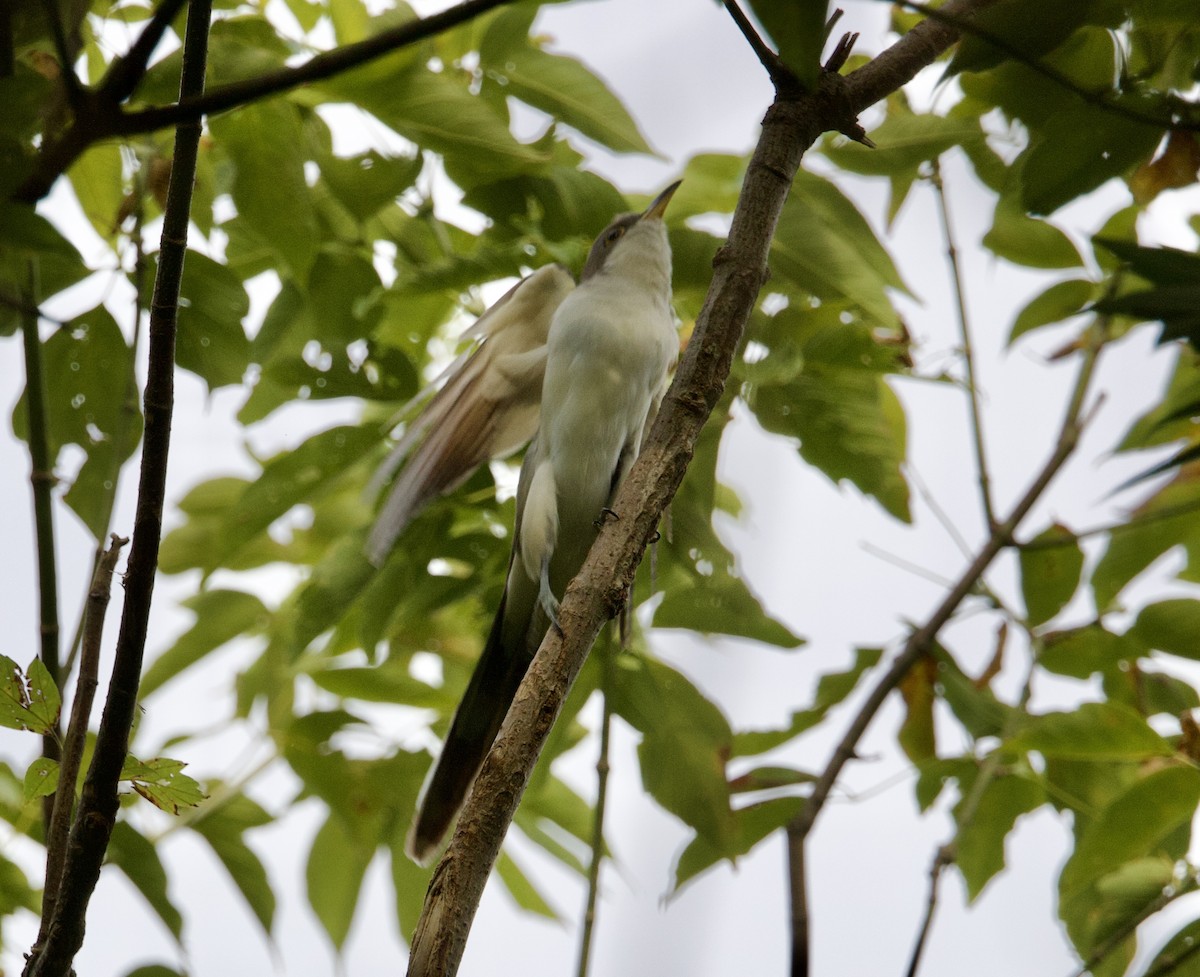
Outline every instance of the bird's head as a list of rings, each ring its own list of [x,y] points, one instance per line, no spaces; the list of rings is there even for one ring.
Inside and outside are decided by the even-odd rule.
[[[662,227],[662,219],[670,200],[683,181],[676,181],[657,196],[643,213],[624,214],[617,216],[596,239],[590,251],[580,279],[584,281],[602,271],[619,245],[630,238],[632,231],[634,240],[645,235],[651,240],[656,239],[666,242]]]

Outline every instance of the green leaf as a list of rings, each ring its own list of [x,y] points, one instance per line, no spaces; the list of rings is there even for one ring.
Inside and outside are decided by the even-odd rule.
[[[59,693],[48,671],[39,659],[34,658],[24,673],[14,661],[4,656],[0,657],[0,726],[46,734],[55,730],[61,704]]]
[[[1045,793],[1040,783],[1026,776],[999,776],[986,785],[967,823],[960,824],[956,839],[956,864],[966,881],[969,902],[975,901],[991,879],[1005,867],[1005,840],[1013,828],[1018,817],[1037,809],[1045,800]],[[963,802],[959,803],[955,817],[962,817]]]
[[[526,911],[545,918],[557,920],[561,918],[541,893],[526,873],[507,852],[501,851],[496,863],[496,872],[506,889],[520,908]]]
[[[249,362],[250,343],[241,324],[249,310],[249,299],[241,281],[229,268],[196,251],[189,251],[186,256],[181,284],[181,301],[178,313],[176,359],[179,366],[200,376],[210,389],[240,383]]]
[[[90,147],[68,170],[68,176],[84,213],[100,237],[109,240],[115,237],[125,194],[125,189],[120,146],[114,142],[101,142]]]
[[[1034,626],[1042,625],[1057,615],[1069,602],[1078,588],[1081,577],[1084,557],[1075,534],[1057,522],[1020,548],[1021,585],[1029,623]]]
[[[507,120],[493,110],[486,100],[470,93],[465,83],[423,68],[411,68],[397,73],[383,85],[376,79],[365,80],[360,71],[345,74],[322,84],[333,95],[352,99],[398,133],[421,147],[443,154],[447,171],[453,180],[465,189],[520,174],[549,160],[543,150],[517,142],[509,130]]]
[[[182,939],[183,920],[179,911],[171,900],[168,890],[166,873],[154,845],[124,821],[118,821],[113,830],[107,852],[108,860],[117,866],[142,894],[153,911],[162,921],[178,942]]]
[[[1075,246],[1063,231],[1046,221],[1026,216],[1009,198],[1001,197],[996,206],[993,224],[983,239],[984,246],[998,256],[1016,265],[1043,269],[1078,268],[1084,263]]]
[[[1186,339],[1193,348],[1200,348],[1200,285],[1194,284],[1186,285],[1169,285],[1105,299],[1097,303],[1094,308],[1097,312],[1124,315],[1139,320],[1158,320],[1164,325],[1158,342],[1163,343],[1177,339]]]
[[[214,134],[233,165],[232,196],[239,213],[262,235],[262,241],[281,260],[292,275],[303,280],[317,252],[317,224],[303,168],[304,160],[296,148],[303,143],[298,109],[284,99],[274,99],[245,106],[237,112],[216,116],[211,123]]]
[[[1186,851],[1186,834],[1182,850],[1178,849],[1178,832],[1188,830],[1200,799],[1200,770],[1178,764],[1147,774],[1115,798],[1085,830],[1062,873],[1061,888],[1065,894],[1073,893],[1093,883],[1132,859],[1161,853],[1170,859],[1182,857]]]
[[[1046,325],[1056,325],[1080,313],[1095,294],[1096,285],[1085,279],[1072,279],[1055,283],[1033,299],[1023,308],[1014,321],[1008,340],[1010,345],[1026,333]]]
[[[790,284],[824,299],[846,299],[860,307],[864,313],[884,327],[898,328],[899,320],[885,290],[890,288],[907,293],[890,257],[856,207],[830,181],[800,170],[783,210],[771,250],[771,266],[778,282]]]
[[[487,79],[502,86],[501,93],[521,100],[574,128],[587,137],[618,153],[648,153],[652,152],[628,111],[604,83],[583,64],[573,58],[544,52],[528,35],[537,7],[517,7],[504,12],[489,27],[479,46],[480,64]]]
[[[686,884],[723,860],[736,864],[738,858],[748,853],[766,838],[784,827],[796,817],[805,803],[805,797],[781,797],[750,805],[735,812],[737,831],[730,844],[724,848],[717,847],[712,838],[698,833],[682,852],[675,866],[673,889],[677,892]]]
[[[363,221],[372,216],[411,186],[422,169],[423,161],[419,155],[411,157],[388,157],[373,150],[349,158],[329,157],[321,162],[321,175],[336,197],[358,220]]]
[[[144,699],[164,684],[237,636],[264,627],[271,613],[256,596],[245,592],[218,588],[204,591],[183,601],[183,605],[195,613],[197,621],[168,648],[156,657],[146,670],[138,694]]]
[[[374,855],[374,847],[353,838],[338,815],[331,814],[318,831],[311,848],[306,869],[307,894],[310,905],[336,948],[340,949],[349,933],[364,875]]]
[[[275,894],[261,860],[245,842],[243,836],[248,830],[274,823],[272,816],[255,802],[243,794],[239,794],[191,823],[190,827],[206,840],[224,866],[268,936],[272,928],[276,904]]]
[[[39,757],[32,762],[26,772],[24,779],[24,795],[26,802],[42,797],[51,795],[56,792],[59,778],[59,765],[57,761],[46,757]]]
[[[1054,712],[1032,717],[1028,725],[1008,742],[1007,748],[1019,751],[1037,751],[1047,757],[1119,761],[1173,756],[1173,747],[1146,723],[1145,719],[1126,706],[1109,703],[1085,703],[1071,712]]]
[[[1039,130],[1015,165],[1020,173],[1019,189],[1023,206],[1032,214],[1048,214],[1095,189],[1112,178],[1122,175],[1151,154],[1163,134],[1161,129],[1125,118],[1092,106],[1068,108],[1054,114]],[[1136,110],[1140,103],[1130,100],[1125,103]]]
[[[1179,598],[1159,601],[1143,607],[1128,634],[1148,647],[1193,660],[1200,660],[1200,600]]]
[[[1050,632],[1042,635],[1043,650],[1037,663],[1049,672],[1084,679],[1097,672],[1106,672],[1124,662],[1132,662],[1146,654],[1147,648],[1127,635],[1116,635],[1097,623],[1064,631]]]
[[[725,768],[732,746],[732,732],[722,712],[683,675],[666,665],[647,658],[632,659],[624,656],[617,661],[615,688],[612,694],[612,709],[643,735],[638,750],[643,786],[658,804],[713,842],[716,847],[726,851],[736,829]]]
[[[863,675],[877,664],[882,656],[882,648],[858,648],[855,652],[855,659],[850,668],[844,671],[827,673],[819,679],[813,705],[806,709],[793,712],[789,725],[779,730],[752,731],[740,732],[735,735],[732,756],[747,756],[761,754],[782,745],[820,722],[829,709],[843,701],[855,688]]]
[[[1175,932],[1161,947],[1147,966],[1145,974],[1170,974],[1174,977],[1200,977],[1200,957],[1196,952],[1195,947],[1200,944],[1200,919],[1193,919]]]
[[[180,808],[197,807],[206,797],[197,781],[181,772],[187,763],[167,758],[156,758],[143,762],[128,754],[123,765],[120,780],[129,782],[137,793],[160,809],[175,815],[180,814]]]
[[[828,6],[827,0],[750,0],[750,7],[774,44],[782,62],[796,77],[807,91],[815,90],[820,72],[820,59],[826,36],[825,26]]]
[[[1060,45],[1088,20],[1092,4],[1083,1],[1047,6],[1039,0],[1003,0],[978,12],[972,19],[972,30],[964,34],[946,72],[947,76],[965,71],[979,72],[998,65],[1009,58],[1018,57],[1024,60],[1037,60]]]
[[[1148,247],[1120,239],[1099,235],[1093,241],[1114,254],[1130,267],[1134,273],[1150,282],[1160,285],[1194,285],[1200,278],[1200,257],[1195,253],[1169,247]]]

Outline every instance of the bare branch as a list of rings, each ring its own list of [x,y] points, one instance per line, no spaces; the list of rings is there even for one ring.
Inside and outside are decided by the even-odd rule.
[[[176,319],[201,125],[198,119],[177,127],[174,160],[163,222],[158,271],[151,305],[149,358],[144,400],[146,424],[132,544],[125,584],[126,595],[110,684],[91,763],[69,839],[55,911],[44,940],[30,954],[23,977],[66,977],[83,940],[86,912],[115,823],[118,806],[117,784],[127,751],[135,709],[159,550],[172,417]],[[211,0],[191,0],[184,44],[181,98],[202,92],[206,69]]]

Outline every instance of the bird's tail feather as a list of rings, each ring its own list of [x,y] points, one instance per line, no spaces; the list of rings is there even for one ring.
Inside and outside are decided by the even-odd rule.
[[[442,750],[418,807],[418,812],[407,841],[408,854],[417,862],[424,863],[439,843],[455,818],[476,775],[502,724],[530,661],[524,648],[504,648],[502,631],[505,604],[502,600],[486,644],[453,720]]]

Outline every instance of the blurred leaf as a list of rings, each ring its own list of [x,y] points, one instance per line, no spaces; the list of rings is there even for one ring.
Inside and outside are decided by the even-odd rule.
[[[125,190],[120,146],[114,142],[102,142],[87,149],[68,171],[68,176],[84,213],[99,236],[110,241],[118,230]]]
[[[1048,7],[1039,0],[1003,0],[978,12],[972,19],[972,31],[963,36],[946,72],[947,76],[965,71],[979,72],[994,67],[1009,58],[1036,60],[1060,45],[1087,20],[1091,12],[1091,3],[1085,1]],[[1001,43],[992,43],[992,38]]]
[[[923,656],[908,671],[897,687],[905,704],[905,715],[896,739],[909,759],[916,763],[935,757],[937,752],[933,710],[937,672],[937,662],[932,656]]]
[[[1064,232],[1047,221],[1026,216],[1009,198],[1001,197],[997,203],[992,226],[983,238],[983,245],[996,255],[1014,264],[1028,267],[1050,269],[1082,267],[1083,262],[1078,250]]]
[[[266,933],[271,934],[276,905],[275,893],[261,860],[245,842],[243,836],[248,830],[274,823],[274,818],[258,804],[243,794],[239,794],[224,803],[204,812],[203,816],[191,823],[190,827],[205,839],[224,866]]]
[[[1083,567],[1083,553],[1074,534],[1064,526],[1056,523],[1049,527],[1032,540],[1020,546],[1021,587],[1029,624],[1036,627],[1055,617],[1071,600],[1079,586]]]
[[[342,819],[332,813],[317,832],[310,850],[306,870],[307,893],[310,905],[335,947],[340,950],[348,936],[365,873],[374,855],[374,845],[366,844],[352,836],[347,830]]]
[[[557,920],[561,918],[548,902],[527,874],[512,857],[502,850],[496,862],[496,873],[519,908],[538,916]]]
[[[149,906],[171,933],[177,942],[182,939],[183,920],[181,914],[169,897],[166,873],[154,845],[124,821],[118,821],[113,829],[107,852],[108,861],[117,866],[142,894]]]
[[[1193,919],[1177,930],[1159,949],[1146,968],[1145,974],[1170,974],[1174,977],[1198,977],[1200,973],[1200,958],[1195,949],[1200,943],[1200,919]]]
[[[212,121],[212,129],[232,164],[232,196],[239,213],[254,227],[266,245],[296,278],[304,279],[317,251],[317,227],[304,170],[304,159],[296,152],[302,141],[298,110],[285,99],[274,99],[248,105],[236,112],[216,116]]]
[[[239,635],[264,626],[269,616],[269,611],[256,596],[242,591],[219,589],[205,590],[180,603],[196,614],[196,622],[169,647],[155,658],[146,670],[139,688],[139,695],[145,699],[165,683],[196,663],[213,651]]]
[[[1142,608],[1129,634],[1148,647],[1189,659],[1200,660],[1200,600],[1179,598],[1164,600],[1149,604]]]
[[[727,847],[721,848],[714,843],[714,839],[698,833],[684,849],[675,865],[673,889],[677,892],[689,882],[723,860],[728,860],[735,865],[740,856],[747,854],[757,845],[793,820],[799,813],[805,802],[803,797],[785,797],[763,801],[735,811],[736,833]]]
[[[1135,202],[1140,206],[1146,206],[1165,190],[1187,187],[1197,182],[1197,174],[1200,169],[1200,142],[1192,132],[1172,131],[1168,136],[1166,145],[1161,154],[1152,161],[1141,165],[1130,178],[1129,183]]]
[[[1097,623],[1062,631],[1048,632],[1042,635],[1043,649],[1037,663],[1048,671],[1081,679],[1087,678],[1097,672],[1105,672],[1122,662],[1133,661],[1145,654],[1148,649],[1127,635],[1116,635]]]
[[[855,659],[850,668],[844,671],[827,673],[819,679],[813,705],[806,709],[793,712],[789,726],[776,730],[738,732],[734,738],[733,756],[747,756],[760,754],[784,744],[821,721],[829,709],[843,701],[855,688],[863,675],[880,661],[883,650],[879,648],[857,648],[855,652]]]
[[[827,0],[750,0],[750,6],[759,22],[767,33],[784,65],[794,74],[806,91],[814,91],[820,72],[820,61],[826,35],[825,27],[828,4]]]
[[[178,320],[176,358],[178,365],[200,376],[210,389],[240,383],[248,365],[250,344],[241,325],[249,310],[249,299],[241,281],[229,268],[196,251],[189,251],[184,264]]]
[[[1010,344],[1029,331],[1047,325],[1056,325],[1080,313],[1095,295],[1095,285],[1086,279],[1072,279],[1057,282],[1029,302],[1015,318],[1008,340]]]
[[[1071,712],[1052,712],[1032,717],[1027,726],[1008,741],[1005,748],[1018,751],[1035,750],[1045,756],[1070,759],[1125,760],[1172,756],[1174,751],[1170,744],[1151,728],[1142,717],[1128,707],[1109,703],[1084,703]]]
[[[422,169],[423,161],[419,155],[408,157],[387,157],[374,150],[347,158],[329,157],[321,162],[322,177],[340,202],[360,221],[372,216],[411,186]]]
[[[662,806],[722,850],[727,850],[736,830],[725,769],[732,747],[732,732],[722,712],[683,675],[666,665],[647,658],[633,659],[627,656],[618,659],[612,702],[614,711],[643,735],[637,751],[645,789]]]
[[[898,328],[899,320],[886,293],[887,288],[907,292],[888,254],[855,206],[831,182],[805,171],[799,171],[784,210],[771,249],[771,267],[778,280],[810,292],[822,299],[846,299],[854,303],[879,324],[889,328]]]
[[[1038,782],[1025,776],[1015,775],[998,777],[987,783],[967,823],[960,823],[955,839],[956,855],[955,862],[966,882],[969,902],[975,901],[991,879],[1005,867],[1005,841],[1020,816],[1036,810],[1045,800],[1044,790]],[[956,818],[962,818],[964,804],[961,800],[956,809]]]

